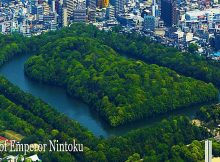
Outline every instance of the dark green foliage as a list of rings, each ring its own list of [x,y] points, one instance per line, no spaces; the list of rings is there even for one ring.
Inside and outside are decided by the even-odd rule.
[[[39,48],[49,42],[53,42],[58,39],[67,37],[76,36],[94,38],[104,44],[112,48],[117,52],[124,55],[135,58],[143,60],[147,63],[154,64],[167,67],[172,69],[181,74],[192,77],[197,79],[202,80],[208,83],[210,82],[220,87],[220,62],[212,60],[200,55],[187,52],[181,52],[174,48],[166,47],[160,44],[157,44],[151,41],[146,37],[134,33],[130,34],[126,33],[108,32],[98,30],[97,28],[91,25],[79,24],[74,24],[69,28],[65,28],[56,32],[52,32],[33,38],[32,42],[33,43],[29,45],[36,52]],[[190,52],[194,52],[196,48],[191,45],[190,50],[192,49],[194,50]]]
[[[212,85],[179,75],[172,70],[154,65],[149,65],[141,61],[136,61],[120,57],[119,54],[141,59],[148,63],[154,63],[171,68],[179,73],[219,85],[220,77],[219,63],[191,53],[182,53],[174,49],[155,44],[146,38],[135,34],[121,34],[114,32],[99,31],[94,27],[75,23],[72,27],[30,38],[24,38],[18,35],[0,35],[0,66],[14,56],[30,52],[39,55],[31,58],[26,65],[26,73],[41,81],[66,87],[69,94],[80,97],[95,108],[104,116],[113,118],[109,122],[120,124],[150,115],[164,112],[194,103],[210,101],[215,98],[218,92]],[[106,139],[96,137],[77,122],[70,119],[54,110],[51,106],[14,86],[5,79],[0,76],[0,130],[11,129],[25,136],[21,142],[28,143],[36,142],[41,143],[53,139],[70,142],[73,138],[84,145],[84,153],[80,154],[60,153],[54,153],[48,152],[39,154],[43,161],[58,161],[62,162],[87,161],[103,162],[108,161],[137,161],[141,159],[148,162],[176,162],[189,161],[195,162],[203,160],[204,153],[203,148],[204,144],[193,140],[202,140],[211,136],[206,129],[192,125],[190,120],[185,117],[176,117],[165,120],[151,127],[135,130],[123,136],[113,137]],[[199,116],[205,121],[218,124],[219,114],[218,108],[213,110],[202,108]],[[219,156],[219,143],[213,142],[213,155]]]
[[[117,137],[111,138],[107,140],[108,145],[106,145],[105,149],[108,150],[106,147],[110,145],[111,147],[119,149],[122,154],[127,156],[132,155],[135,153],[139,153],[141,157],[144,155],[146,159],[157,159],[157,161],[165,161],[174,158],[178,157],[174,151],[173,153],[173,145],[180,145],[187,144],[191,143],[194,139],[200,140],[205,137],[209,137],[209,133],[206,132],[205,129],[197,127],[191,124],[189,119],[185,117],[180,117],[167,120],[163,120],[161,123],[150,128],[141,129],[133,131],[122,137]],[[185,162],[188,160],[183,158]],[[124,157],[121,154],[120,157]]]
[[[171,152],[172,152],[170,161],[173,162],[177,162],[175,161],[182,162],[203,162],[204,160],[205,155],[204,154],[204,142],[194,141],[191,144],[187,145],[174,145],[171,150]]]
[[[195,54],[198,50],[198,46],[195,44],[191,43],[188,48],[188,51],[191,53]]]
[[[95,40],[87,38],[68,37],[60,39],[55,42],[47,44],[40,49],[40,55],[31,57],[25,65],[25,73],[30,77],[36,80],[66,87],[69,94],[81,98],[87,103],[99,111],[102,116],[109,122],[111,126],[117,126],[135,120],[180,108],[199,103],[206,102],[216,99],[218,92],[211,83],[209,84],[179,75],[175,72],[169,69],[155,65],[149,65],[141,61],[136,61],[127,59],[120,56],[112,49],[99,43]]]
[[[191,143],[194,139],[201,140],[210,136],[208,132],[205,129],[192,125],[190,120],[185,117],[178,117],[162,121],[162,122],[152,127],[139,129],[131,132],[126,135],[117,137],[112,137],[108,139],[104,139],[95,137],[89,132],[78,124],[57,112],[48,105],[39,99],[36,98],[14,86],[1,76],[0,78],[0,93],[4,94],[0,96],[0,107],[1,111],[0,116],[0,121],[9,129],[14,130],[26,136],[22,142],[32,143],[33,142],[38,142],[40,143],[45,142],[49,139],[57,139],[60,141],[64,141],[71,142],[72,137],[76,139],[80,142],[84,144],[84,154],[72,154],[80,161],[124,161],[135,157],[136,153],[145,159],[156,159],[161,162],[166,159],[175,158],[176,154],[171,151],[173,145],[184,144]],[[44,161],[54,161],[54,159],[61,161],[64,159],[72,159],[73,157],[68,154],[50,153],[41,154]]]
[[[215,61],[200,55],[194,53],[198,47],[194,45],[190,45],[189,51],[193,53],[185,52],[181,52],[174,48],[166,47],[160,44],[155,43],[150,41],[147,37],[138,35],[134,33],[130,34],[125,33],[121,34],[114,32],[106,32],[97,30],[94,26],[88,26],[81,24],[74,24],[68,31],[59,33],[61,37],[65,35],[72,35],[85,36],[95,38],[105,44],[113,48],[113,49],[121,54],[131,57],[143,60],[147,63],[154,64],[167,67],[174,70],[179,73],[188,76],[192,77],[196,79],[202,80],[208,83],[210,82],[220,87],[220,61]]]
[[[12,58],[12,57],[16,55],[24,54],[28,51],[27,46],[26,41],[27,43],[27,38],[25,38],[20,35],[15,34],[13,35],[4,35],[0,34],[0,65],[1,65],[5,62]]]
[[[211,129],[213,129],[217,128],[220,123],[220,106],[219,104],[217,105],[205,106],[201,107],[199,112],[197,112],[197,116],[202,122],[203,120],[204,125]]]
[[[93,138],[95,143],[95,139],[93,135],[84,128],[79,125],[79,123],[69,119],[64,115],[58,112],[47,104],[45,103],[41,100],[29,94],[22,91],[18,88],[10,83],[5,79],[2,77],[0,77],[0,93],[5,94],[3,95],[9,99],[5,101],[5,98],[0,96],[0,101],[2,98],[2,102],[0,102],[0,106],[2,109],[7,108],[6,110],[11,113],[21,118],[25,118],[28,122],[29,123],[35,126],[35,128],[40,128],[44,130],[47,130],[49,134],[54,129],[56,129],[60,131],[60,133],[64,132],[69,134],[72,137],[78,136],[82,136],[82,140],[86,140],[86,136]],[[17,106],[14,104],[20,105],[22,106]]]
[[[218,157],[220,157],[220,142],[218,141],[219,142],[215,141],[212,141],[212,150],[213,156]]]
[[[74,121],[69,119],[65,116],[57,112],[52,108],[48,105],[39,99],[34,97],[31,95],[22,91],[18,88],[14,86],[1,76],[0,79],[0,93],[5,95],[0,95],[0,109],[1,111],[0,116],[0,120],[6,129],[10,129],[15,131],[25,136],[25,138],[20,142],[25,143],[48,143],[49,140],[57,139],[61,142],[65,142],[71,143],[73,139],[80,140],[84,143],[92,144],[91,143],[92,140],[95,145],[98,139],[94,137],[91,133]],[[70,153],[65,153],[61,154],[57,153],[51,153],[50,157],[42,156],[43,160],[47,160],[56,159],[59,161],[66,159],[75,159]]]

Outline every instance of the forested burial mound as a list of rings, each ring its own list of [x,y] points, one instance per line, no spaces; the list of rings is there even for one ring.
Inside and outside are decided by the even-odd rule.
[[[39,54],[30,58],[25,65],[25,74],[31,78],[38,81],[65,87],[68,93],[73,96],[80,98],[94,109],[98,111],[104,119],[106,119],[111,126],[116,126],[149,116],[156,115],[195,104],[208,102],[217,98],[218,90],[210,83],[208,84],[201,81],[180,75],[170,69],[153,64],[147,64],[141,61],[137,61],[130,59],[126,59],[118,54],[111,48],[98,42],[97,40],[84,37],[65,37],[54,42],[50,42],[39,49]]]

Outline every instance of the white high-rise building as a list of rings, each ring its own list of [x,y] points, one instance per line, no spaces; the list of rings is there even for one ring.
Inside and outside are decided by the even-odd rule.
[[[152,5],[152,16],[157,17],[159,16],[159,8],[157,4],[156,5],[156,0],[153,0]]]
[[[206,140],[205,143],[205,162],[212,162],[212,141],[208,140]]]
[[[67,27],[68,25],[68,18],[67,7],[63,7],[62,21],[62,25],[63,27]]]
[[[53,13],[56,12],[55,5],[55,0],[53,0],[52,3],[52,11]]]
[[[72,16],[75,5],[75,0],[66,0],[67,13],[68,17]]]

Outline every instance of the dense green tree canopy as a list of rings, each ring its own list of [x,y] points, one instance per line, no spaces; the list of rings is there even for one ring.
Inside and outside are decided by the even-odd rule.
[[[70,27],[54,32],[49,32],[36,37],[27,38],[17,35],[0,35],[0,65],[17,55],[28,53],[39,54],[29,59],[26,65],[26,74],[36,80],[65,87],[69,94],[81,98],[88,103],[113,125],[121,124],[147,116],[165,112],[185,106],[197,103],[209,101],[216,98],[217,91],[212,84],[208,84],[177,74],[179,73],[219,85],[220,77],[219,63],[191,53],[182,53],[173,48],[169,48],[153,43],[145,37],[134,34],[122,34],[115,32],[98,31],[95,27],[79,24],[74,24]],[[76,121],[71,120],[38,98],[22,91],[0,76],[0,130],[11,129],[25,136],[21,142],[28,143],[40,143],[45,142],[49,139],[71,142],[73,138],[84,145],[84,152],[79,154],[48,152],[38,154],[45,161],[65,161],[69,162],[80,161],[94,161],[99,162],[112,161],[131,161],[162,162],[202,161],[204,157],[204,144],[202,140],[212,136],[207,130],[192,124],[188,118],[182,116],[164,120],[150,127],[134,130],[125,135],[106,139],[95,136]],[[214,127],[219,124],[220,113],[218,106],[202,107],[197,117],[208,124],[204,125]],[[219,142],[213,141],[213,156],[220,156],[219,147]],[[118,55],[142,59],[136,61]],[[169,67],[170,69],[158,66],[159,65]]]
[[[109,139],[98,138],[93,135],[87,130],[74,121],[57,112],[51,107],[38,98],[36,98],[29,94],[22,91],[18,88],[14,86],[1,76],[0,79],[0,120],[1,124],[5,126],[6,129],[11,129],[25,136],[25,138],[20,142],[29,143],[39,143],[48,142],[49,139],[57,139],[60,141],[66,141],[70,143],[73,138],[84,144],[84,154],[79,154],[73,153],[72,155],[68,153],[45,152],[39,154],[44,161],[62,161],[73,162],[75,158],[79,161],[101,161],[99,162],[108,161],[122,161],[138,159],[139,157],[148,161],[149,159],[163,162],[164,160],[175,159],[179,159],[186,160],[184,153],[187,155],[187,151],[180,154],[177,152],[181,151],[173,145],[179,145],[184,148],[184,144],[190,144],[194,139],[201,140],[210,136],[206,129],[192,125],[190,120],[185,117],[177,117],[162,121],[162,122],[148,128],[144,128],[132,131],[124,136],[113,137],[107,138]],[[194,157],[195,159],[200,157],[200,153],[198,157]],[[218,154],[217,149],[216,150],[216,155]],[[216,148],[220,147],[216,145]]]
[[[204,81],[208,83],[211,82],[219,87],[220,83],[220,63],[200,55],[193,53],[187,52],[181,52],[174,48],[164,46],[153,42],[147,37],[134,33],[118,33],[118,30],[110,31],[107,32],[98,30],[95,26],[82,24],[74,24],[68,28],[64,28],[55,32],[51,32],[41,35],[38,37],[33,37],[29,46],[33,50],[31,51],[37,52],[39,48],[49,42],[52,43],[58,39],[68,37],[76,36],[93,38],[112,48],[120,54],[124,55],[145,61],[146,63],[155,64],[167,67],[174,70],[179,73],[188,76]],[[192,52],[196,49],[194,45],[191,45],[193,50]]]
[[[136,61],[131,59],[127,59],[117,54],[114,50],[107,46],[99,43],[95,40],[84,37],[79,38],[73,37],[69,37],[60,39],[55,42],[47,44],[40,49],[40,55],[31,57],[25,65],[25,73],[30,77],[36,80],[66,87],[69,94],[81,98],[97,110],[109,122],[111,126],[115,126],[135,120],[180,108],[198,103],[211,101],[217,97],[218,92],[212,84],[207,84],[201,81],[197,81],[191,78],[184,77],[169,69],[155,65],[149,65],[141,61]]]

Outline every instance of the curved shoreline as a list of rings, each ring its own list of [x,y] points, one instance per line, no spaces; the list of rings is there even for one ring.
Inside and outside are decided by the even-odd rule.
[[[24,91],[28,92],[37,97],[39,97],[60,112],[68,116],[68,117],[77,121],[83,126],[89,129],[93,133],[97,136],[101,136],[106,137],[113,135],[121,135],[126,133],[131,130],[143,127],[149,126],[160,121],[165,118],[175,115],[186,115],[192,119],[197,111],[201,105],[197,106],[193,109],[191,107],[180,110],[177,110],[173,112],[169,112],[169,114],[162,114],[156,117],[157,118],[153,117],[134,122],[127,125],[122,126],[115,128],[109,127],[97,114],[90,110],[88,106],[81,101],[73,98],[67,95],[65,90],[61,88],[54,86],[42,84],[32,81],[26,77],[25,77],[23,69],[24,67],[24,62],[32,55],[27,55],[23,56],[18,56],[14,57],[11,61],[6,62],[0,69],[0,74],[4,76],[11,82],[22,89]],[[44,93],[41,92],[44,91]]]

